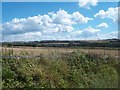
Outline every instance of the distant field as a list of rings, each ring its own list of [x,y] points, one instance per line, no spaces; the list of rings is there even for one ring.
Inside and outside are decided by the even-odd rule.
[[[21,52],[30,54],[31,55],[41,55],[39,54],[47,55],[53,52],[62,53],[69,53],[75,51],[73,50],[78,50],[85,53],[89,53],[99,55],[106,55],[110,57],[113,57],[118,58],[118,49],[114,49],[108,48],[107,49],[105,48],[101,49],[97,48],[98,49],[93,49],[85,48],[87,49],[83,48],[60,48],[56,47],[58,48],[52,47],[18,47],[10,48],[6,47],[8,48],[3,47],[2,50],[3,48],[3,53],[10,50],[13,50],[13,55],[20,55]]]

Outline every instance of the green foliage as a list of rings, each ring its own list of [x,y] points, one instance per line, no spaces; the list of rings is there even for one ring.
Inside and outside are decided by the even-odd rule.
[[[71,53],[61,54],[56,53],[56,51],[53,55],[53,53],[47,57],[42,56],[38,57],[28,58],[3,58],[2,63],[3,63],[2,76],[3,80],[2,82],[3,88],[116,88],[118,85],[118,71],[117,73],[118,68],[117,59],[108,58],[104,58],[104,56],[99,56],[88,54],[86,54],[78,50],[75,51]],[[11,52],[4,53],[3,55],[11,55],[10,53],[13,51],[9,51]],[[28,56],[27,52],[20,55],[24,55]]]

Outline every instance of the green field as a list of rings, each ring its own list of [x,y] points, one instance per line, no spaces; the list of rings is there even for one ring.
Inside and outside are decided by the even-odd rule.
[[[118,67],[119,69],[118,60],[118,50],[92,49],[84,49],[64,48],[47,48],[42,47],[37,48],[27,47],[19,47],[15,48],[3,48],[2,69],[2,87],[5,88],[117,88],[118,86]]]

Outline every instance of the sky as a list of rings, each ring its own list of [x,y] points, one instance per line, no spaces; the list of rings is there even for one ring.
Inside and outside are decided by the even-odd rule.
[[[2,26],[1,24],[0,30],[2,30],[3,41],[31,41],[50,40],[92,40],[105,39],[118,38],[118,3],[116,2],[97,2],[97,0],[87,0],[83,2],[82,1],[78,2],[3,2],[2,5]]]

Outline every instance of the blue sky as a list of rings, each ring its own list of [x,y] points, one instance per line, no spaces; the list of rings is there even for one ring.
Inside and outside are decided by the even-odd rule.
[[[19,3],[11,2],[6,2],[2,3],[2,19],[3,41],[23,41],[42,40],[52,40],[56,39],[65,40],[83,40],[98,39],[117,38],[118,31],[117,24],[118,20],[115,18],[118,16],[115,16],[117,12],[118,4],[117,2],[97,2],[94,4],[88,1],[86,5],[80,2],[34,2],[36,3],[30,2],[17,2]],[[102,14],[101,15],[100,10],[103,10]]]

